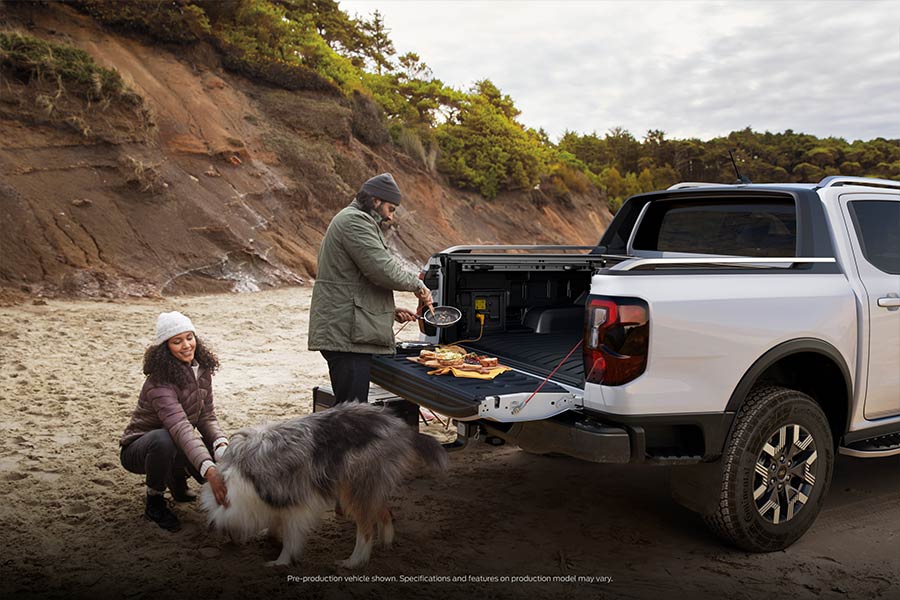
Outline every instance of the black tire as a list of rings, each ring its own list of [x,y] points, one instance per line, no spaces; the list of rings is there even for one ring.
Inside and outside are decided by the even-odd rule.
[[[818,515],[831,482],[834,462],[834,445],[829,423],[821,407],[805,394],[798,391],[776,386],[758,386],[752,390],[736,417],[733,430],[723,454],[718,506],[714,512],[703,517],[707,524],[715,533],[731,544],[750,552],[771,552],[787,548],[807,531]]]

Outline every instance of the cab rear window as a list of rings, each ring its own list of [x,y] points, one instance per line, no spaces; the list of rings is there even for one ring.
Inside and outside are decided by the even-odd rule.
[[[792,200],[741,201],[704,201],[661,201],[650,205],[641,222],[633,243],[633,249],[671,253],[687,253],[759,257],[791,257],[796,255],[796,209]]]

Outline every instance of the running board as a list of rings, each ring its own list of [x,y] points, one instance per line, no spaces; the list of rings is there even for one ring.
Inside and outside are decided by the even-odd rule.
[[[838,449],[840,454],[861,458],[876,458],[900,455],[900,433],[896,433],[858,441],[853,443],[848,446],[842,446]]]

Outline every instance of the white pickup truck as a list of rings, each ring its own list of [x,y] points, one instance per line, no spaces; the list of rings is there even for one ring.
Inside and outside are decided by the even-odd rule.
[[[490,381],[430,375],[402,353],[375,359],[372,380],[398,396],[456,419],[460,446],[474,436],[514,444],[529,452],[562,454],[594,462],[680,464],[673,477],[674,498],[703,515],[713,530],[730,542],[749,551],[777,551],[796,541],[814,522],[831,482],[835,452],[866,458],[900,454],[900,182],[849,177],[829,177],[816,184],[717,185],[685,184],[628,199],[596,247],[475,246],[450,248],[429,258],[424,277],[438,303],[458,307],[464,316],[456,326],[438,331],[423,325],[422,341],[438,344],[460,343],[469,351],[496,356],[513,370]]]

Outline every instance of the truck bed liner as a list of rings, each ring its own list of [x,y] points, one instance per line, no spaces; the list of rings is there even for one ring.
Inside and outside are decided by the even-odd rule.
[[[501,363],[546,377],[551,372],[582,337],[581,332],[537,334],[530,331],[521,331],[492,334],[477,342],[464,344],[462,346],[479,353],[499,357]],[[580,387],[583,385],[584,373],[582,352],[576,350],[554,375],[554,379],[569,385]]]

